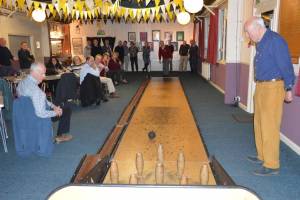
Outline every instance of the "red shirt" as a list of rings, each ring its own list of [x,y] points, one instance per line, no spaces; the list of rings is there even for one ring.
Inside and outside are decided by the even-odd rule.
[[[118,63],[118,59],[117,62],[112,59],[110,59],[108,66],[109,70],[112,71],[116,71],[121,70],[121,66],[119,62]]]
[[[164,48],[160,47],[159,50],[158,57],[159,55],[159,59],[160,61],[162,56],[163,60],[167,59],[171,59],[172,57],[173,52],[171,48],[170,47],[170,46],[165,45]]]

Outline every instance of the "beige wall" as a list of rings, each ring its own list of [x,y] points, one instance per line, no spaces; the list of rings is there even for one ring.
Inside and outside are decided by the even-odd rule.
[[[31,49],[37,61],[43,61],[43,57],[45,56],[49,56],[49,50],[48,33],[46,23],[38,23],[25,16],[22,16],[14,15],[10,18],[9,18],[5,16],[0,16],[0,28],[1,26],[0,36],[6,38],[8,43],[8,35],[15,35],[30,36],[31,40]],[[36,46],[36,42],[40,42],[40,47],[39,50]],[[9,43],[7,45],[9,48]]]
[[[150,42],[152,42],[152,30],[160,30],[162,40],[164,37],[164,32],[173,32],[173,37],[172,41],[176,41],[176,31],[184,31],[185,40],[189,41],[193,36],[193,23],[183,26],[177,23],[166,23],[142,24],[144,23],[139,24],[135,24],[113,23],[109,22],[106,24],[102,23],[99,25],[94,24],[80,25],[80,33],[76,33],[76,25],[79,24],[75,22],[71,24],[70,23],[71,42],[73,38],[83,38],[83,48],[86,44],[86,37],[97,37],[97,32],[100,28],[105,31],[105,36],[109,36],[116,37],[116,45],[118,40],[128,40],[128,32],[136,32],[136,41],[138,42],[140,41],[139,34],[141,32],[147,32],[148,40]],[[161,70],[161,68],[153,68],[154,67],[159,67],[162,65],[158,63],[158,42],[154,42],[154,50],[151,54],[152,65],[152,70]],[[174,53],[174,70],[178,69],[179,60],[178,51]],[[139,64],[139,69],[143,65],[142,58],[141,54],[138,56]],[[179,47],[182,42],[179,42]],[[73,47],[72,49],[72,55],[73,53]]]
[[[251,55],[250,57],[251,51],[251,46],[249,49],[248,45],[249,39],[247,38],[246,37],[244,32],[243,25],[249,17],[253,16],[253,0],[245,0],[243,6],[242,18],[241,29],[241,33],[240,33],[242,36],[240,47],[241,47],[240,62],[246,64],[250,64],[251,60]]]

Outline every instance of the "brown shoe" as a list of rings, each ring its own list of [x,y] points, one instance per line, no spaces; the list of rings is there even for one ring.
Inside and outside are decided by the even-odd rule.
[[[108,96],[111,98],[119,98],[120,96],[119,97],[116,93],[112,93]]]
[[[65,138],[62,136],[56,136],[55,139],[55,143],[58,144],[65,141]]]
[[[68,141],[72,140],[73,136],[69,134],[62,134],[62,137],[66,140],[64,141]]]

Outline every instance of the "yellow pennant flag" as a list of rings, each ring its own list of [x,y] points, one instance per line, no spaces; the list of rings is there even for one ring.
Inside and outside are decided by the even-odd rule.
[[[96,7],[102,7],[103,3],[103,1],[101,0],[95,0],[95,3]]]
[[[58,0],[59,9],[57,10],[60,10],[64,8],[65,6],[66,8],[65,3],[66,5],[66,0]]]
[[[164,7],[166,7],[167,12],[171,12],[170,11],[171,4],[168,4]]]
[[[155,0],[155,6],[159,6],[160,2],[160,0]]]
[[[80,11],[80,19],[83,19],[84,14],[83,11]]]
[[[161,22],[160,21],[161,16],[158,12],[155,17],[157,21],[157,22]]]
[[[0,8],[2,5],[3,0],[0,0]]]
[[[51,14],[54,15],[54,8],[53,4],[48,4],[48,7]]]
[[[92,19],[92,16],[91,11],[87,11],[87,14],[90,19]]]
[[[21,10],[22,9],[24,8],[25,0],[17,0],[18,4],[18,6]],[[2,0],[0,0],[0,7],[1,5]]]
[[[75,15],[76,12],[73,8],[71,15],[72,20],[73,19]]]
[[[34,4],[34,9],[38,9],[40,5],[40,3],[35,1],[33,2]]]
[[[75,4],[76,9],[80,11],[80,17],[81,15],[82,10],[83,12],[84,3],[86,2],[78,0]]]

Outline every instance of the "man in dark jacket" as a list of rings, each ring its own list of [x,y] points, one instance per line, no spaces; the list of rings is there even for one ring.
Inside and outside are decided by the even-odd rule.
[[[0,38],[0,77],[5,76],[11,75],[15,72],[14,71],[11,66],[12,66],[12,62],[14,59],[13,55],[12,54],[8,48],[6,46],[6,40],[4,38]]]
[[[27,42],[21,42],[21,47],[19,51],[18,50],[18,54],[20,66],[21,69],[29,69],[31,65],[34,61],[34,57],[31,53],[29,47],[28,49],[28,45]]]
[[[190,42],[191,46],[189,52],[189,56],[190,56],[189,58],[191,70],[192,73],[196,73],[198,72],[199,56],[199,49],[194,40],[191,40]]]
[[[119,59],[122,63],[123,66],[124,60],[124,50],[122,41],[119,41],[118,44],[119,45],[115,47],[114,52],[117,52],[118,53],[118,57]]]
[[[185,71],[187,70],[188,56],[189,51],[190,47],[186,42],[187,41],[183,41],[183,44],[181,44],[179,50],[180,60],[179,67],[179,71]]]

